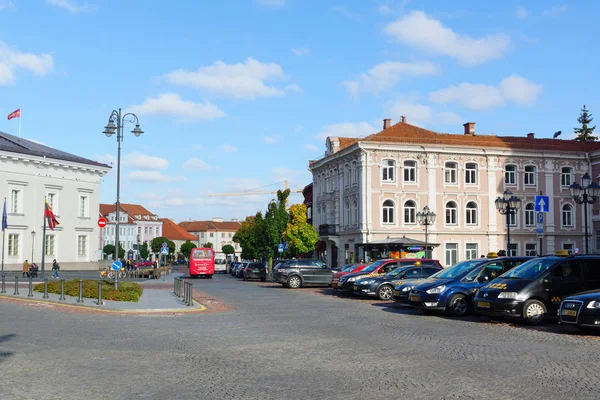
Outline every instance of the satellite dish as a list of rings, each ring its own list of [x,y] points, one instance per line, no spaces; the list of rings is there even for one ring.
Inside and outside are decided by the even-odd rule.
[[[562,131],[558,131],[554,133],[553,138],[556,139],[560,134],[561,136]]]

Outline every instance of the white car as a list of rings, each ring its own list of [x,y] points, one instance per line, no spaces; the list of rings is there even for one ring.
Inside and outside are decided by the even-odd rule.
[[[227,271],[226,259],[222,258],[215,258],[215,273],[221,272],[222,273],[226,273]]]

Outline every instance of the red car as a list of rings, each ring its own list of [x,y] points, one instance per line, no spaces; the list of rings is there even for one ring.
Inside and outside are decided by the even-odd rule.
[[[350,264],[343,267],[342,270],[335,273],[334,274],[332,278],[331,287],[336,288],[338,282],[341,276],[351,273],[358,272],[362,271],[367,265],[368,264]]]

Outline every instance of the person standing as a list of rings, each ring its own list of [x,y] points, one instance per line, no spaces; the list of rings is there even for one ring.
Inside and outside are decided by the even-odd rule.
[[[25,260],[22,267],[23,277],[25,277],[27,275],[29,278],[29,273],[30,263],[29,265],[28,260]]]
[[[59,277],[58,273],[59,269],[59,264],[58,264],[56,259],[53,260],[52,269],[53,272],[52,277],[54,279],[58,279]]]

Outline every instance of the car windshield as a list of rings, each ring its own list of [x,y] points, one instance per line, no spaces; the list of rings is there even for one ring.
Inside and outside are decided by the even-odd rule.
[[[461,277],[466,273],[479,264],[483,261],[480,258],[475,260],[470,260],[461,262],[449,268],[442,270],[435,274],[431,276],[431,278],[444,279],[451,279]]]
[[[510,279],[520,279],[533,280],[549,269],[549,268],[557,262],[557,258],[540,258],[530,260],[509,271],[501,276],[501,278]]]
[[[405,267],[403,267],[397,268],[389,272],[384,276],[389,277],[391,277],[392,278],[398,276],[404,272],[410,267],[407,266]]]
[[[384,260],[380,260],[371,264],[360,272],[372,272],[379,268],[379,267],[387,261]]]

